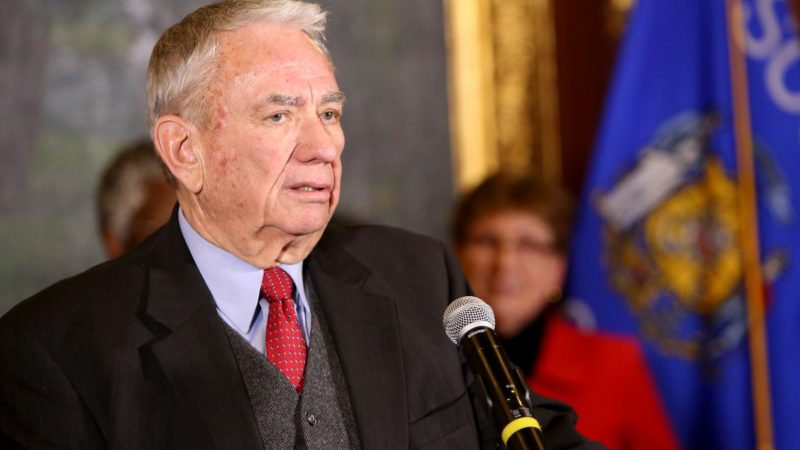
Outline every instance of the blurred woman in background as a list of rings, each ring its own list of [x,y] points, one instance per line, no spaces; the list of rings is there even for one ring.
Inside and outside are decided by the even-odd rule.
[[[561,311],[560,304],[567,265],[567,251],[574,208],[572,198],[561,189],[529,176],[498,174],[490,177],[460,200],[453,217],[452,234],[455,250],[476,293],[493,308],[497,322],[496,331],[509,357],[523,372],[530,387],[540,394],[561,400],[571,405],[580,416],[576,428],[588,437],[616,450],[639,449],[650,450],[679,448],[638,343],[634,339],[603,333],[584,332],[568,321]]]

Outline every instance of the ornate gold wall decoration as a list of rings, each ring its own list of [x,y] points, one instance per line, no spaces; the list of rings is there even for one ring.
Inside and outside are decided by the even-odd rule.
[[[602,59],[622,36],[629,12],[636,0],[598,0],[600,8],[595,3],[587,10],[581,0],[444,0],[447,33],[451,136],[455,186],[460,190],[469,188],[499,168],[527,171],[559,183],[564,173],[582,176],[581,159],[587,157],[589,138],[564,135],[563,150],[560,133],[574,129],[576,133],[594,133],[595,123],[589,123],[598,112],[597,105],[575,106],[581,100],[573,90],[562,91],[564,112],[579,113],[578,117],[560,117],[568,123],[560,125],[556,48],[556,25],[559,37],[566,38],[558,59],[568,67],[589,67],[608,71],[610,63]],[[599,29],[571,30],[570,14],[578,14],[587,11]],[[562,74],[563,89],[570,89],[581,79],[573,74]],[[579,94],[590,94],[588,102],[602,101],[594,87],[579,90]],[[601,56],[591,55],[587,63],[575,64],[584,51],[601,51]],[[595,78],[588,81],[595,84],[608,74],[588,72],[582,76]],[[576,151],[578,160],[563,160],[561,151]],[[581,46],[581,39],[597,37],[598,30],[602,35],[599,42],[585,42],[585,50]],[[584,17],[574,22],[586,24],[588,20]],[[570,180],[579,189],[581,183]]]
[[[551,0],[445,0],[445,14],[447,19],[452,149],[457,189],[469,188],[499,168],[532,172],[554,181],[560,181],[560,159],[554,23]]]
[[[493,68],[493,47],[491,37],[491,0],[444,0],[446,24],[446,40],[448,56],[448,84],[451,138],[451,153],[453,160],[454,182],[457,188],[474,185],[498,167],[498,158],[494,149],[496,121],[489,119],[495,115]]]

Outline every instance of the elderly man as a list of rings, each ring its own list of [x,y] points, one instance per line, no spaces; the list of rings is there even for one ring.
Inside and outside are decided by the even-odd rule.
[[[153,50],[148,73],[148,119],[157,150],[180,202],[169,223],[131,253],[48,288],[12,310],[0,324],[0,443],[27,447],[229,449],[284,448],[367,448],[374,449],[495,447],[480,401],[473,403],[457,351],[440,328],[446,302],[470,291],[453,257],[438,242],[388,228],[325,229],[339,199],[344,138],[340,122],[344,100],[323,43],[324,13],[315,5],[291,1],[233,0],[202,7],[165,32]],[[551,449],[591,446],[572,429],[573,414],[565,406],[536,397],[536,411]]]

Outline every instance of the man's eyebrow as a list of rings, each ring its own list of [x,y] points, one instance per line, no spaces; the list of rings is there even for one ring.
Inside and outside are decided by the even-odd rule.
[[[271,94],[262,101],[259,106],[262,107],[266,107],[270,105],[291,106],[301,106],[305,101],[304,99],[298,96],[292,96],[284,94]],[[345,96],[343,92],[339,91],[332,91],[322,96],[322,103],[339,103],[343,104],[345,101]]]
[[[261,106],[275,105],[286,106],[297,106],[303,103],[303,99],[299,97],[282,94],[270,94],[261,104]]]
[[[344,104],[346,99],[345,94],[340,91],[333,91],[326,94],[322,97],[322,104],[329,103],[337,103]]]

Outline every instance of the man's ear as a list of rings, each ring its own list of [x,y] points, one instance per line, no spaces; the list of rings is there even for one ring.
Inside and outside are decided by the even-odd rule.
[[[199,131],[191,124],[182,118],[174,115],[160,116],[153,128],[153,139],[156,149],[162,160],[179,183],[191,192],[196,194],[202,189],[204,182],[204,172],[199,135]]]

